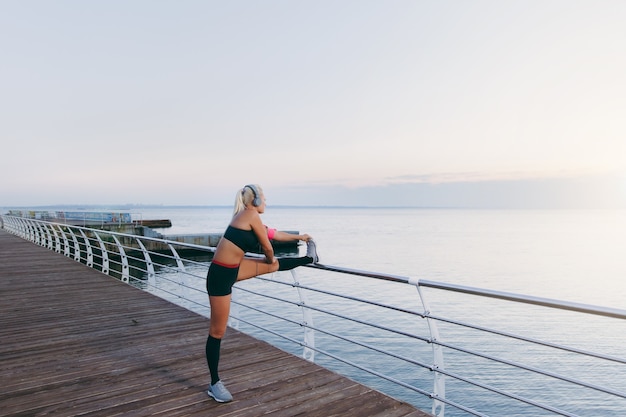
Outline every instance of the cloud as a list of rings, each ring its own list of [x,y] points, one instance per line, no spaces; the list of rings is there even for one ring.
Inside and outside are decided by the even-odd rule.
[[[267,189],[273,204],[280,205],[323,205],[385,207],[391,206],[410,207],[475,208],[511,209],[603,209],[626,208],[626,178],[615,175],[595,175],[568,177],[478,180],[482,175],[463,175],[458,177],[450,174],[443,175],[406,176],[384,185],[350,187],[342,185],[328,186],[307,186],[288,188]]]
[[[513,181],[542,180],[571,179],[583,177],[611,175],[611,174],[602,174],[589,170],[579,170],[523,171],[489,171],[445,172],[394,176],[384,179],[387,184],[425,183],[430,184],[455,183],[467,183],[490,182]]]

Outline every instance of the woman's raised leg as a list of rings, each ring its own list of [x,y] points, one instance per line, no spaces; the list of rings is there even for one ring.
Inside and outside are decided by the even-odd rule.
[[[255,277],[261,275],[278,271],[279,265],[277,259],[271,264],[266,263],[264,259],[244,258],[240,264],[238,273],[237,277],[237,281],[239,281]]]
[[[317,259],[310,256],[298,257],[300,258],[286,257],[277,259],[271,264],[267,264],[264,259],[260,259],[244,258],[240,264],[237,281],[248,279],[256,276],[279,271],[289,270],[297,267],[315,262]]]

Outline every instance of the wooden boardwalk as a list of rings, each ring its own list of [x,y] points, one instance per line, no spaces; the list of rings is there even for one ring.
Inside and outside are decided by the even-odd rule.
[[[302,359],[229,328],[222,345],[220,374],[235,398],[232,403],[218,404],[205,394],[208,378],[204,349],[208,326],[208,319],[100,273],[66,257],[0,230],[0,416],[250,416],[401,416],[424,417],[428,414]]]

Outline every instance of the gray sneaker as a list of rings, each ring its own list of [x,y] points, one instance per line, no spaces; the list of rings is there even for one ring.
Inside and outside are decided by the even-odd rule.
[[[319,257],[317,253],[315,241],[314,243],[313,239],[309,239],[307,242],[307,249],[306,256],[311,258],[313,259],[313,263],[318,263],[319,261]]]
[[[208,389],[207,394],[213,398],[218,402],[222,403],[229,402],[233,400],[233,398],[229,391],[225,387],[221,380],[213,385],[209,385]]]

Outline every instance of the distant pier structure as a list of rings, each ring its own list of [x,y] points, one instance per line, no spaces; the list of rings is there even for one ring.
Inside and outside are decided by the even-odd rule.
[[[9,210],[9,215],[25,218],[75,225],[91,226],[106,225],[120,225],[133,223],[131,214],[127,212],[103,211],[69,211],[35,210]],[[171,227],[171,221],[168,226]]]

